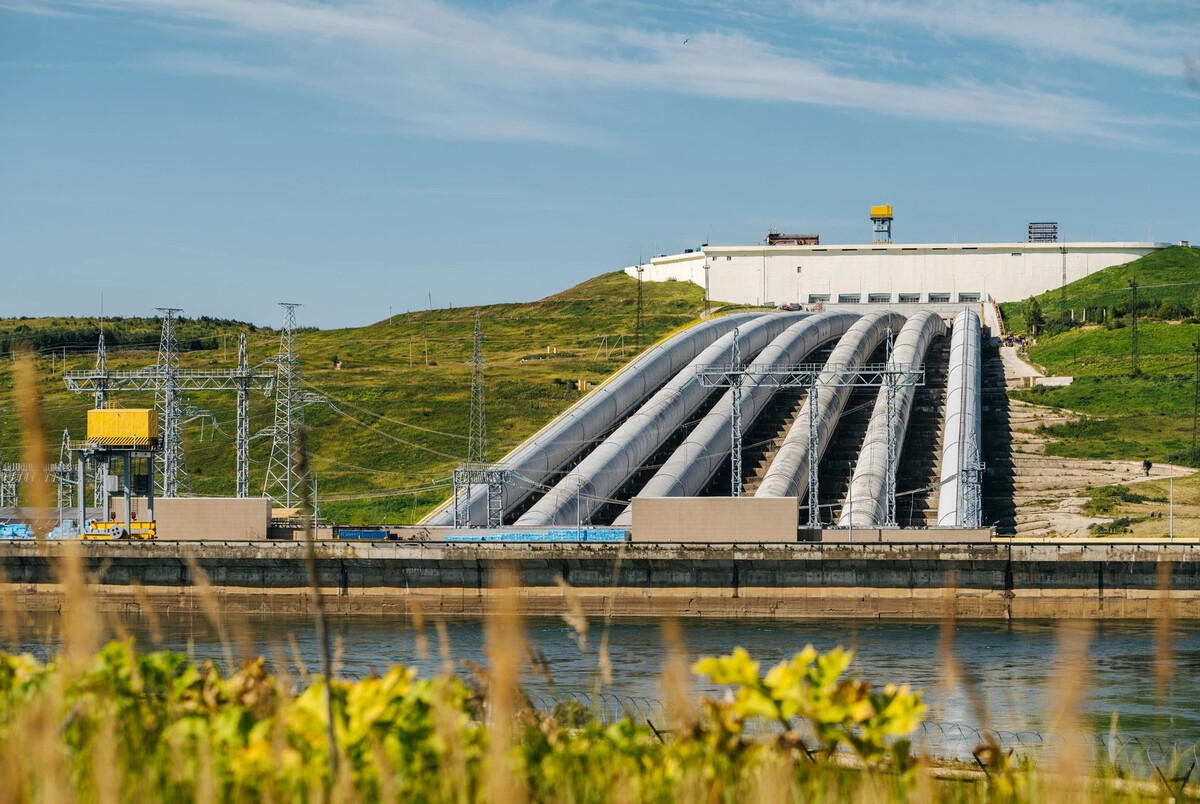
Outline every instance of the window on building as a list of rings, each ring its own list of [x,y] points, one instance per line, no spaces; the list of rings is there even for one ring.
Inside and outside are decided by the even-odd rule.
[[[838,302],[842,304],[858,304],[861,300],[860,294],[839,294],[838,298]]]
[[[802,271],[802,266],[797,266],[796,269],[796,273],[800,274]]]
[[[931,303],[948,303],[951,299],[951,293],[934,293],[932,292],[928,294],[928,301]]]
[[[727,255],[726,259],[729,261],[733,258],[732,257]]]
[[[891,299],[891,293],[870,293],[868,296],[869,303],[876,304],[883,304],[890,303]]]
[[[958,301],[961,303],[978,303],[981,299],[981,293],[958,293]]]
[[[829,302],[831,294],[809,294],[808,299],[808,304],[823,303]]]
[[[920,293],[900,293],[898,297],[900,303],[920,303]]]

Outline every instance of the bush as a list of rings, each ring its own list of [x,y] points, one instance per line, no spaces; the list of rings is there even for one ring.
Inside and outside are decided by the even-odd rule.
[[[1089,532],[1095,535],[1111,535],[1123,533],[1134,524],[1143,520],[1127,517],[1120,517],[1109,523],[1097,523],[1089,526]]]
[[[1027,299],[1023,305],[1023,316],[1026,326],[1031,333],[1036,334],[1045,322],[1042,308],[1038,300],[1035,296]]]
[[[500,737],[488,714],[500,700],[484,667],[488,690],[478,694],[455,676],[419,680],[416,671],[400,665],[355,682],[315,678],[297,694],[268,674],[260,657],[226,678],[211,661],[197,664],[167,650],[138,656],[131,642],[110,642],[77,673],[67,662],[44,664],[27,655],[0,655],[0,766],[5,767],[5,796],[15,801],[42,800],[47,789],[61,792],[61,800],[404,801],[506,801],[505,793],[535,801],[734,801],[754,799],[754,777],[783,769],[784,800],[824,799],[829,786],[847,782],[853,800],[882,782],[902,792],[918,782],[908,736],[920,723],[925,709],[920,692],[890,685],[878,690],[856,678],[843,678],[853,654],[838,648],[821,655],[810,646],[763,674],[744,649],[697,662],[693,672],[731,690],[721,699],[704,699],[696,713],[676,713],[673,729],[665,732],[631,716],[606,724],[580,703],[565,703],[546,713],[520,705],[519,690]],[[336,782],[330,764],[327,695],[330,701],[339,767]],[[843,779],[843,763],[827,760],[838,750],[856,757],[861,769]]]

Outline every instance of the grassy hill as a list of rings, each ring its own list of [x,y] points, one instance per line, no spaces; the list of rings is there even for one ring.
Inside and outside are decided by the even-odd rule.
[[[1029,358],[1054,374],[1076,377],[1070,386],[1058,389],[1039,388],[1014,394],[1028,401],[1071,409],[1089,416],[1083,423],[1056,428],[1052,433],[1065,439],[1048,447],[1048,453],[1061,456],[1183,462],[1198,466],[1195,456],[1180,455],[1191,450],[1196,354],[1193,344],[1200,342],[1200,323],[1139,321],[1139,375],[1131,376],[1131,328],[1112,329],[1096,326],[1040,338],[1029,350]]]
[[[1132,299],[1128,283],[1135,280],[1139,285],[1138,305],[1140,314],[1153,316],[1164,303],[1178,310],[1190,311],[1200,286],[1200,248],[1174,246],[1127,263],[1102,270],[1067,285],[1065,295],[1061,289],[1053,289],[1036,297],[1041,305],[1046,322],[1050,322],[1065,314],[1068,320],[1072,309],[1078,319],[1082,319],[1084,310],[1088,308],[1088,320],[1096,320],[1101,307],[1111,316],[1128,316]],[[1000,304],[1006,327],[1013,332],[1023,332],[1027,329],[1022,312],[1022,301]]]
[[[1138,460],[1195,462],[1195,456],[1180,455],[1191,450],[1196,355],[1193,344],[1200,342],[1200,325],[1193,319],[1154,320],[1154,309],[1163,303],[1189,308],[1200,286],[1200,249],[1172,247],[1126,264],[1106,269],[1067,286],[1067,306],[1062,307],[1058,289],[1039,296],[1047,322],[1072,307],[1080,319],[1083,307],[1106,307],[1111,320],[1104,326],[1091,324],[1037,337],[1036,344],[1029,349],[1029,358],[1054,374],[1076,377],[1073,385],[1059,389],[1040,388],[1015,394],[1030,401],[1062,407],[1088,415],[1084,422],[1055,429],[1054,434],[1064,439],[1047,450],[1061,456]],[[1138,373],[1134,375],[1128,282],[1135,279],[1146,293],[1139,292]],[[1019,303],[1002,305],[1007,325],[1016,332],[1023,329]]]
[[[472,338],[476,312],[482,312],[490,459],[498,459],[583,394],[573,384],[599,382],[635,355],[636,280],[615,271],[536,302],[412,312],[362,328],[299,332],[306,387],[326,396],[337,409],[316,404],[305,412],[324,516],[346,523],[410,522],[449,495],[448,476],[467,451]],[[12,319],[0,322],[0,338],[10,332],[40,347],[38,360],[49,430],[55,441],[65,427],[82,434],[90,398],[67,393],[60,378],[63,368],[91,368],[98,322],[85,319]],[[219,418],[217,431],[196,421],[186,426],[187,456],[193,494],[233,494],[235,412],[233,394],[195,393],[184,401],[210,410]],[[251,362],[263,361],[277,351],[277,332],[203,318],[180,324],[184,366],[236,366],[236,331],[247,330]],[[703,308],[703,289],[688,283],[643,283],[642,348],[697,317]],[[158,321],[140,318],[122,341],[127,347],[110,352],[109,365],[115,369],[147,366],[155,360]],[[15,460],[20,428],[7,403],[0,419],[0,452],[5,460]],[[264,437],[252,444],[251,489],[260,488],[271,444]],[[258,396],[251,399],[251,433],[272,424],[273,400]],[[125,407],[151,405],[151,396],[129,393],[115,397]],[[11,363],[0,362],[0,388],[12,389]]]

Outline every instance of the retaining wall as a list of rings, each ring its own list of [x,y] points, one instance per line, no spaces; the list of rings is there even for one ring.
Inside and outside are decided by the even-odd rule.
[[[406,612],[418,604],[426,616],[473,616],[487,612],[491,584],[499,567],[516,570],[527,614],[561,615],[565,601],[559,578],[568,582],[588,613],[597,616],[610,607],[614,616],[756,616],[789,619],[828,617],[940,618],[950,611],[964,618],[1154,617],[1169,599],[1175,617],[1200,619],[1200,544],[1040,544],[998,543],[986,545],[870,544],[710,545],[473,545],[381,543],[318,544],[318,577],[331,612]],[[203,572],[218,603],[227,611],[278,612],[307,610],[311,604],[302,543],[78,543],[37,545],[16,542],[0,545],[0,568],[10,582],[3,599],[27,610],[57,610],[64,602],[54,574],[58,555],[63,549],[82,549],[94,580],[98,608],[134,611],[146,604],[162,610],[199,610],[203,595],[196,568]],[[1162,578],[1169,577],[1170,591],[1161,591]]]

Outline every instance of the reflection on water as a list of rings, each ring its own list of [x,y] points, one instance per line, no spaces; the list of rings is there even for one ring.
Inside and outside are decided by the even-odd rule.
[[[939,656],[940,624],[842,620],[801,622],[696,619],[680,622],[688,650],[693,657],[725,652],[740,644],[766,667],[811,643],[822,651],[840,645],[856,649],[853,672],[874,684],[903,683],[924,690],[933,720],[1009,732],[1043,732],[1055,726],[1049,720],[1054,709],[1059,625],[1041,622],[959,622],[954,633],[954,649],[965,675],[976,685],[985,708],[981,715],[974,712],[961,683],[947,690]],[[1173,674],[1159,695],[1156,691],[1154,623],[1092,623],[1086,666],[1071,669],[1069,676],[1085,685],[1083,708],[1098,732],[1108,732],[1115,712],[1120,733],[1192,744],[1200,741],[1200,686],[1193,681],[1200,668],[1200,625],[1177,625],[1172,632]],[[427,627],[428,656],[418,656],[417,633],[404,617],[344,616],[331,619],[331,632],[338,641],[341,673],[354,678],[399,662],[418,667],[423,676],[437,673],[442,663],[436,629]],[[525,673],[526,690],[536,696],[565,695],[588,696],[598,689],[598,654],[603,624],[593,620],[582,651],[574,631],[559,619],[537,619],[526,623],[530,647],[547,658],[553,681]],[[659,698],[657,683],[666,651],[660,626],[654,620],[622,620],[610,625],[609,641],[614,683],[604,693],[651,703]],[[301,617],[229,615],[226,626],[237,656],[263,655],[276,667],[283,662],[294,674],[300,662],[312,670],[318,666],[314,627]],[[143,646],[156,645],[219,661],[223,651],[211,623],[198,615],[173,615],[152,623],[140,618],[123,623]],[[483,623],[478,620],[447,621],[448,649],[459,673],[470,675],[468,663],[485,664]],[[21,648],[43,657],[55,650],[54,619],[48,616],[30,617],[20,628]]]

